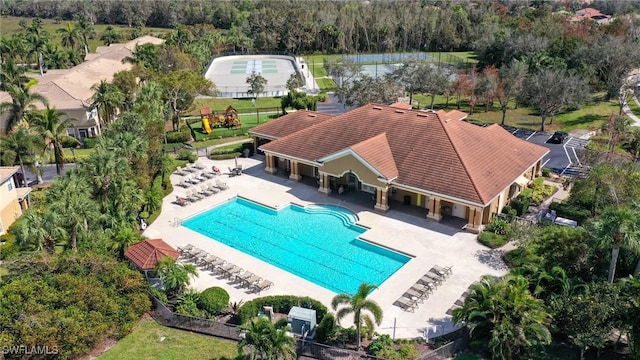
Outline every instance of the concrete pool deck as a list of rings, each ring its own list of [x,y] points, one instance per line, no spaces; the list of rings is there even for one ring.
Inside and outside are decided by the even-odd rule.
[[[395,323],[395,338],[433,337],[455,330],[448,311],[470,285],[485,274],[500,276],[506,273],[507,269],[501,259],[501,250],[491,250],[477,242],[475,235],[435,222],[392,209],[386,213],[379,213],[369,208],[342,202],[319,192],[313,187],[264,172],[263,157],[254,158],[239,158],[237,163],[245,168],[243,176],[230,177],[223,175],[217,178],[227,183],[229,189],[185,207],[172,204],[177,195],[185,197],[185,189],[174,185],[180,182],[182,176],[170,175],[175,191],[164,199],[162,213],[153,224],[149,225],[143,235],[152,238],[161,238],[174,247],[192,244],[274,283],[273,287],[259,294],[253,293],[207,271],[199,270],[199,277],[192,281],[190,286],[201,291],[212,286],[220,286],[228,291],[233,302],[269,295],[288,294],[315,298],[329,307],[335,293],[276,267],[181,226],[182,220],[207,210],[229,199],[239,195],[272,207],[282,206],[292,202],[303,205],[311,203],[324,203],[346,206],[359,215],[359,224],[370,228],[362,238],[413,256],[411,260],[383,283],[369,297],[380,305],[384,314],[383,322],[375,331],[393,336]],[[453,266],[453,274],[426,300],[413,312],[407,312],[392,304],[426,272],[436,264],[443,266]],[[214,165],[223,170],[234,166],[234,160],[215,161],[201,158],[200,162],[208,168]],[[344,327],[352,326],[353,318],[347,318],[341,322]]]

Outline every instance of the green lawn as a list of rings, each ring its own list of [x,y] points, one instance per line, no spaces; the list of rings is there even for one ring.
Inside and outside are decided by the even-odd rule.
[[[31,18],[27,18],[8,16],[2,16],[1,20],[2,37],[11,37],[13,33],[20,32],[21,30],[19,23],[22,19],[26,20],[29,25],[31,22]],[[66,27],[67,21],[59,21],[52,19],[42,19],[43,25],[43,29],[47,31],[52,41],[56,44],[60,45],[60,37],[57,31],[57,29]],[[89,44],[90,52],[94,52],[97,47],[104,45],[100,39],[99,41],[100,36],[107,26],[108,25],[93,25],[97,35],[94,39],[89,39]],[[143,28],[142,33],[157,36],[163,33],[170,31],[170,29],[156,28]],[[112,25],[116,30],[122,33],[125,38],[128,38],[131,27]],[[70,22],[75,25],[74,21]]]
[[[140,360],[148,359],[159,360],[185,359],[198,360],[227,360],[236,359],[237,355],[236,342],[221,340],[207,336],[161,326],[149,317],[140,321],[129,335],[122,339],[112,348],[97,358],[103,360],[135,359]]]
[[[213,128],[211,134],[206,134],[202,128],[202,121],[195,121],[190,123],[196,134],[196,141],[201,142],[199,141],[214,139],[242,136],[246,134],[249,129],[278,117],[280,115],[276,113],[267,113],[257,114],[238,114],[243,127],[237,129],[219,128]]]
[[[197,99],[195,100],[191,110],[184,116],[199,116],[201,107],[209,107],[214,111],[223,111],[229,106],[234,107],[239,113],[256,112],[256,108],[260,111],[274,111],[281,108],[281,98],[267,97],[262,97],[257,99],[254,106],[250,99],[213,98]]]
[[[577,129],[585,129],[594,130],[599,129],[607,118],[613,114],[618,114],[619,108],[616,101],[604,101],[595,96],[597,100],[582,106],[576,110],[559,114],[553,119],[553,124],[549,124],[549,118],[545,126],[545,131],[552,131],[561,130],[566,132]],[[541,118],[539,114],[531,108],[525,107],[520,107],[516,110],[512,103],[507,111],[505,124],[514,127],[535,130],[540,130]],[[469,115],[468,119],[488,123],[500,123],[502,114],[499,109],[499,105],[496,101],[487,113],[481,103],[475,107],[473,114]],[[449,107],[446,107],[446,98],[442,96],[436,96],[434,104],[434,109],[443,109],[447,111],[456,109],[455,98],[449,98]],[[431,100],[429,96],[421,94],[416,94],[413,98],[419,102],[421,108],[428,108]],[[467,101],[463,101],[462,105],[460,110],[469,113],[470,109]]]

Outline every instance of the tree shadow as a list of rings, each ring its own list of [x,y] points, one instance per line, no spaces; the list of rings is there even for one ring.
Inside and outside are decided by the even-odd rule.
[[[571,120],[565,121],[563,123],[564,125],[569,126],[575,126],[589,124],[603,119],[603,115],[587,114],[582,116],[581,116]]]
[[[510,270],[506,264],[503,259],[504,251],[497,249],[488,249],[486,250],[479,250],[475,253],[475,257],[482,263],[488,266],[493,269],[498,270]]]

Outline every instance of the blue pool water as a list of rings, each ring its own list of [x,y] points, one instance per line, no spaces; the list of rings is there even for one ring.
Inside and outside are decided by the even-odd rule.
[[[342,208],[322,205],[314,205],[305,208],[292,204],[277,210],[269,208],[241,198],[237,198],[183,222],[183,226],[271,264],[337,293],[355,293],[359,285],[363,282],[379,285],[411,259],[407,256],[358,239],[359,235],[365,232],[365,228],[355,225],[357,219],[356,215]],[[247,269],[259,274],[259,269]],[[225,254],[214,254],[223,257]]]

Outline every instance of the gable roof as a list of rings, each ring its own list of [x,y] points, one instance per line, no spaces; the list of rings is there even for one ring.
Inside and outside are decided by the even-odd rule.
[[[304,110],[298,110],[273,120],[267,123],[256,126],[249,131],[250,134],[257,135],[264,138],[273,139],[277,139],[289,135],[313,125],[323,122],[335,116],[333,115]]]
[[[549,152],[546,148],[517,138],[497,125],[482,128],[466,122],[454,120],[441,114],[416,110],[402,110],[385,105],[369,104],[289,134],[260,147],[263,151],[281,154],[318,163],[332,155],[351,149],[393,183],[448,196],[476,204],[485,205],[512,184],[515,179]]]
[[[163,258],[168,256],[174,260],[178,260],[179,252],[161,239],[147,239],[143,241],[133,245],[128,248],[125,253],[125,257],[132,261],[136,266],[142,270],[150,270],[154,269],[157,263]]]
[[[18,166],[0,166],[0,184],[4,183],[6,181],[14,175],[21,168]]]

